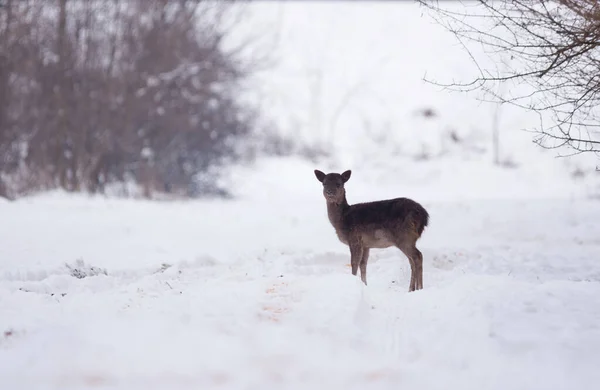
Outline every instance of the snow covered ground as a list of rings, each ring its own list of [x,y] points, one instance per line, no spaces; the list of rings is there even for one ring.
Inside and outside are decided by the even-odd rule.
[[[348,249],[338,242],[327,220],[320,186],[306,163],[304,176],[297,178],[307,192],[274,191],[279,178],[269,174],[262,181],[272,190],[231,201],[150,202],[49,194],[0,205],[0,332],[0,389],[93,388],[146,389],[228,388],[235,389],[317,388],[526,389],[591,389],[600,379],[600,233],[600,202],[590,200],[548,199],[421,200],[431,213],[431,223],[419,244],[424,256],[424,290],[408,294],[409,264],[397,249],[373,250],[368,270],[369,287],[350,275]],[[348,199],[353,202],[370,187],[357,172],[348,184]],[[302,164],[277,162],[278,169],[285,171]],[[384,194],[372,188],[372,198]],[[259,173],[246,179],[256,181]]]
[[[490,116],[494,109],[457,95],[443,94],[419,81],[425,71],[451,76],[465,69],[449,39],[411,7],[398,2],[369,7],[363,2],[342,4],[310,2],[311,6],[258,2],[249,24],[261,31],[277,31],[280,66],[261,79],[263,103],[281,130],[332,148],[333,156],[316,164],[297,159],[259,159],[254,166],[234,167],[224,180],[237,197],[229,201],[152,202],[48,193],[12,202],[0,201],[0,389],[178,389],[409,388],[430,389],[592,389],[600,380],[600,204],[589,197],[596,185],[590,173],[573,180],[574,160],[558,160],[530,144],[530,134],[518,131],[530,122],[526,114],[504,109],[501,118],[502,159],[514,161],[516,168],[493,166],[489,148]],[[368,267],[368,288],[350,274],[348,249],[338,242],[328,221],[320,184],[313,176],[314,167],[325,171],[353,169],[347,188],[350,203],[405,195],[420,201],[432,215],[419,246],[424,255],[424,290],[408,293],[409,263],[397,249],[373,250]],[[430,121],[413,116],[415,109],[433,107],[439,115]],[[463,141],[448,145],[448,131],[454,130]],[[428,159],[414,158],[425,151]]]

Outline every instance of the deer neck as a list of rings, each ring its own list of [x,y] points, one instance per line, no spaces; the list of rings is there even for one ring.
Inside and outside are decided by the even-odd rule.
[[[343,200],[338,203],[331,202],[327,202],[328,217],[331,223],[336,230],[337,231],[341,230],[343,226],[343,215],[350,207],[344,194]]]

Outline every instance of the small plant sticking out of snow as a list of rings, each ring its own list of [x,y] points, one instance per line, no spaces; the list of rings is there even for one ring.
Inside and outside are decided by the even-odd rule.
[[[101,268],[92,266],[86,265],[82,259],[77,259],[74,265],[66,263],[66,267],[70,270],[70,275],[76,278],[81,279],[91,276],[96,276],[101,274],[108,275],[106,269]]]
[[[154,273],[162,273],[172,266],[171,264],[166,263],[162,263],[161,267]]]
[[[0,346],[4,345],[2,344],[10,343],[15,337],[20,336],[24,333],[23,332],[14,330],[15,329],[9,328],[3,331],[0,335]]]
[[[419,109],[416,113],[416,114],[428,119],[435,118],[433,117],[437,117],[437,113],[434,109],[429,107],[424,107],[426,108]]]
[[[500,161],[499,160],[499,165],[505,168],[509,168],[513,169],[518,168],[519,165],[516,163],[510,158],[506,158]]]

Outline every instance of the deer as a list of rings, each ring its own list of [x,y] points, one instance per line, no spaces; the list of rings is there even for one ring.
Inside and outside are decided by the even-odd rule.
[[[359,268],[362,282],[367,286],[367,266],[370,249],[396,247],[408,258],[411,269],[409,292],[423,289],[423,255],[415,245],[429,222],[429,215],[425,208],[414,200],[402,197],[398,198],[361,203],[350,205],[346,198],[345,184],[350,178],[352,170],[347,170],[342,173],[330,173],[326,174],[315,168],[314,173],[316,177],[323,186],[323,194],[326,201],[328,218],[336,233],[339,240],[350,248],[352,275],[356,276]]]

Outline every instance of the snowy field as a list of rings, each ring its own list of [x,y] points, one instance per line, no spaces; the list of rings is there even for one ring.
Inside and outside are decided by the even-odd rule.
[[[448,95],[422,83],[424,73],[453,77],[468,69],[456,56],[457,46],[414,7],[390,2],[373,7],[358,4],[312,3],[308,5],[258,2],[247,25],[259,31],[277,31],[274,49],[280,64],[263,78],[257,95],[278,127],[301,139],[331,146],[333,155],[317,164],[295,158],[259,159],[254,165],[232,168],[225,180],[236,199],[180,202],[123,200],[50,193],[10,202],[0,199],[0,390],[35,389],[359,389],[588,390],[600,384],[600,202],[589,195],[598,195],[598,175],[571,176],[584,160],[560,160],[532,145],[530,135],[519,130],[531,124],[528,115],[504,108],[500,117],[502,161],[513,162],[513,167],[493,166],[489,146],[492,108],[461,95]],[[418,245],[424,256],[424,290],[408,293],[410,269],[407,259],[396,249],[373,250],[368,265],[368,288],[349,272],[349,251],[337,238],[327,219],[321,186],[312,173],[315,168],[325,171],[353,169],[347,188],[349,203],[403,196],[414,198],[427,208],[432,218]],[[439,114],[429,121],[415,116],[414,111],[430,106]],[[459,135],[461,143],[447,143],[451,129]]]
[[[409,262],[395,249],[373,250],[368,269],[369,287],[365,287],[350,274],[348,249],[338,242],[327,218],[319,184],[306,164],[305,175],[297,180],[311,190],[285,198],[277,191],[241,200],[169,203],[117,200],[50,194],[0,205],[2,246],[0,250],[0,354],[0,389],[76,388],[165,389],[211,388],[252,389],[306,388],[537,389],[592,389],[600,379],[600,246],[600,202],[587,200],[508,200],[422,201],[431,213],[431,222],[419,244],[424,256],[424,290],[408,294]],[[364,182],[357,172],[348,184],[349,200],[354,202]]]

